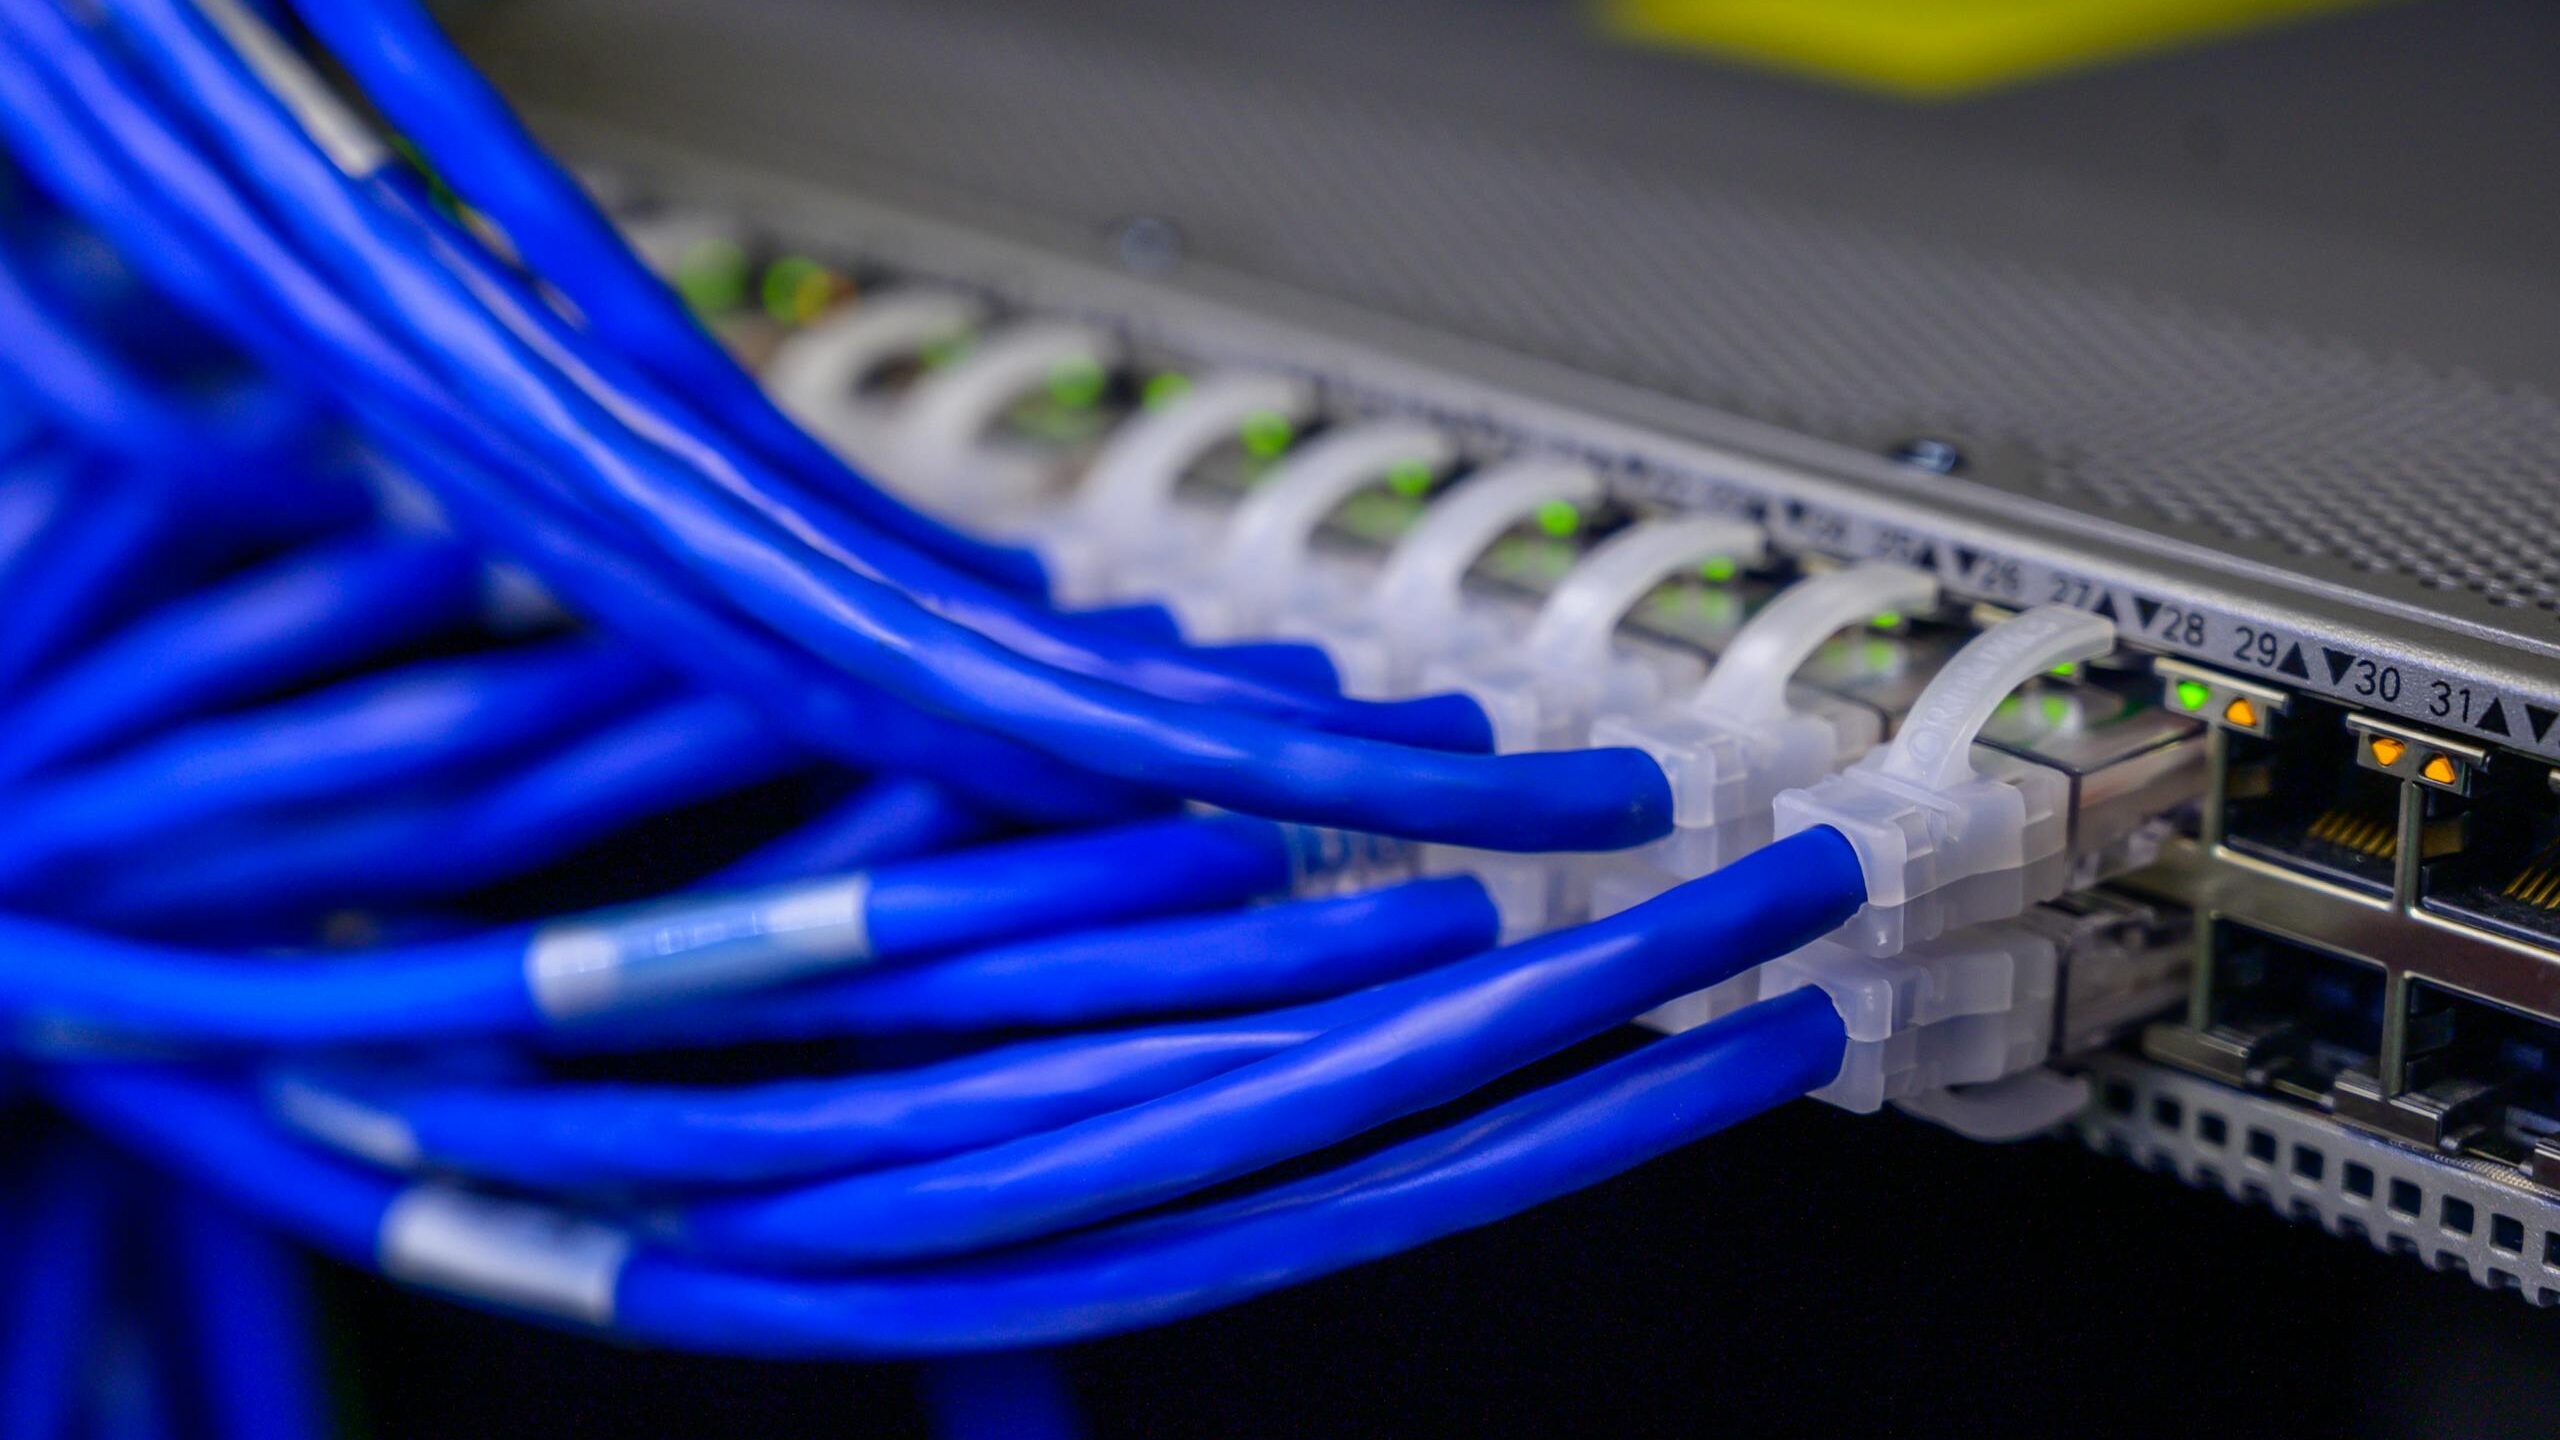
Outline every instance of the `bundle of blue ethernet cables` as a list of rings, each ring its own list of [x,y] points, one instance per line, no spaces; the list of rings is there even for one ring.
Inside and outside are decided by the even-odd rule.
[[[1191,643],[1162,610],[1063,608],[1036,556],[913,509],[784,416],[410,0],[0,0],[0,839],[1,1433],[72,1435],[100,1372],[82,1357],[123,1296],[114,1217],[143,1216],[189,1357],[193,1409],[220,1435],[317,1434],[299,1254],[309,1251],[504,1314],[644,1346],[767,1357],[921,1358],[1036,1350],[1194,1315],[1515,1214],[1826,1084],[1840,1066],[1843,1025],[1819,991],[1799,991],[1588,1064],[1515,1073],[1838,928],[1868,897],[1854,851],[1817,826],[1607,918],[1518,938],[1478,874],[1412,866],[1412,851],[1563,855],[1644,845],[1672,827],[1672,787],[1638,749],[1496,750],[1486,714],[1464,695],[1352,699],[1319,651],[1274,641]]]

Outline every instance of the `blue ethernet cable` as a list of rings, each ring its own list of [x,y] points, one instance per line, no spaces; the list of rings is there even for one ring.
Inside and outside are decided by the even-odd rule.
[[[157,558],[172,546],[173,487],[162,477],[127,467],[106,465],[90,454],[58,446],[24,463],[40,472],[35,484],[52,478],[70,498],[50,515],[20,558],[0,575],[0,602],[6,602],[9,624],[0,627],[0,697],[11,697],[126,604],[145,583],[134,563],[136,556]]]
[[[1121,1023],[1157,1016],[1286,1004],[1374,985],[1494,947],[1500,918],[1479,881],[1470,876],[1448,876],[1219,914],[1146,920],[1125,926],[1047,934],[869,975],[812,983],[774,997],[749,997],[618,1019],[599,1034],[563,1041],[591,1048],[788,1042],[897,1034],[961,1034]]]
[[[1490,747],[1490,731],[1481,711],[1461,695],[1378,703],[1272,685],[1200,652],[1160,647],[1077,622],[888,543],[768,471],[755,456],[696,423],[681,404],[587,339],[411,189],[392,170],[373,191],[409,236],[459,272],[445,281],[446,303],[456,314],[473,311],[473,299],[592,404],[599,435],[622,423],[682,465],[661,465],[676,482],[695,472],[814,556],[894,587],[926,609],[1027,658],[1080,675],[1120,683],[1169,700],[1230,705],[1328,730],[1408,743],[1480,751]],[[165,43],[167,64],[217,88],[231,121],[256,128],[266,143],[257,155],[312,161],[307,178],[362,212],[367,197],[313,152],[298,127],[272,104],[261,82],[244,74],[229,49],[182,10],[143,4],[123,12],[142,34]],[[332,253],[328,238],[308,236],[320,254]],[[372,229],[389,234],[391,223],[377,220]]]
[[[1194,1315],[1490,1222],[1607,1178],[1824,1084],[1836,1074],[1845,1039],[1839,1016],[1820,993],[1801,990],[1521,1096],[1462,1122],[1306,1178],[1226,1201],[995,1257],[850,1278],[789,1277],[719,1268],[609,1231],[557,1231],[575,1250],[515,1291],[485,1289],[465,1297],[519,1309],[638,1342],[772,1358],[920,1356],[1067,1343]],[[233,1091],[180,1074],[114,1066],[61,1066],[46,1073],[48,1090],[73,1113],[350,1264],[417,1274],[384,1225],[406,1193],[393,1182],[290,1141]]]
[[[462,1079],[284,1062],[265,1081],[270,1108],[304,1133],[377,1164],[575,1193],[716,1187],[849,1173],[963,1153],[1160,1097],[1314,1038],[1350,1011],[1332,1002],[1240,1017],[1026,1041],[903,1070],[835,1077],[768,1081],[715,1092],[623,1084],[539,1085],[515,1079]]]
[[[84,1349],[95,1340],[108,1282],[110,1226],[114,1204],[105,1157],[79,1144],[44,1144],[21,1198],[16,1233],[0,1239],[11,1251],[7,1286],[0,1286],[0,1434],[37,1440],[71,1435]]]
[[[688,462],[711,483],[696,490],[726,495],[827,564],[842,565],[901,591],[926,610],[1031,659],[1087,678],[1112,681],[1168,700],[1231,706],[1323,730],[1431,748],[1478,752],[1491,748],[1490,724],[1470,698],[1452,694],[1382,702],[1343,697],[1327,660],[1320,686],[1275,685],[1267,673],[1278,666],[1303,668],[1323,652],[1311,646],[1265,645],[1203,649],[1152,640],[1123,624],[1099,626],[956,573],[868,534],[817,500],[757,468],[756,458],[686,414],[681,399],[657,391],[588,339],[423,198],[410,195],[404,173],[386,170],[378,187],[429,246],[473,288],[495,319],[561,370],[564,377],[647,440]]]
[[[977,731],[945,725],[679,593],[660,576],[599,548],[535,496],[520,508],[497,503],[495,483],[480,476],[478,455],[488,455],[503,468],[513,456],[473,432],[456,433],[431,392],[412,386],[401,410],[358,392],[349,401],[415,470],[445,472],[462,522],[536,568],[570,600],[623,633],[651,636],[665,659],[713,687],[749,696],[803,742],[861,765],[914,770],[941,778],[999,811],[1060,819],[1128,814],[1136,801],[1130,790]],[[283,370],[308,369],[310,354],[251,302],[261,294],[351,350],[348,363],[394,378],[409,374],[406,358],[379,344],[357,316],[326,288],[304,282],[298,266],[183,143],[145,122],[75,46],[54,78],[73,84],[86,110],[64,104],[18,42],[24,21],[49,19],[40,8],[0,12],[0,120],[22,162],[192,307]],[[177,239],[207,226],[249,258],[230,269],[209,263]],[[108,125],[124,148],[114,159],[90,139],[89,123]],[[139,188],[121,172],[126,161],[144,164]]]
[[[611,224],[523,131],[501,100],[422,15],[396,7],[303,6],[306,22],[356,74],[394,121],[465,182],[473,203],[499,220],[534,271],[552,276],[607,342],[657,373],[671,392],[693,396],[785,470],[811,477],[868,524],[960,567],[1020,590],[1038,591],[1046,582],[1030,553],[971,537],[915,512],[872,485],[781,413],[622,241]]]
[[[17,260],[0,247],[0,326],[12,339],[0,352],[0,374],[66,428],[99,452],[182,471],[269,459],[308,426],[311,411],[301,397],[266,383],[235,384],[215,399],[188,407],[157,393],[84,336],[30,282]]]
[[[681,1205],[664,1217],[670,1233],[703,1252],[765,1265],[801,1268],[906,1262],[1008,1243],[1124,1214],[1258,1169],[1445,1101],[1677,996],[1704,988],[1837,929],[1865,900],[1865,884],[1853,850],[1837,832],[1816,827],[1617,915],[1379,987],[1367,994],[1371,1012],[1308,1043],[1169,1096],[1033,1137],[934,1162],[762,1195]]]
[[[957,854],[896,862],[867,872],[729,896],[701,897],[335,960],[265,965],[123,940],[18,916],[0,915],[0,1015],[61,1044],[99,1033],[215,1045],[336,1045],[527,1033],[614,1010],[793,980],[852,966],[902,960],[1061,926],[1220,906],[1283,889],[1292,881],[1296,840],[1285,827],[1242,817],[1212,816],[1013,841]]]
[[[213,1440],[322,1440],[329,1432],[318,1344],[318,1314],[299,1258],[278,1239],[221,1203],[188,1191],[166,1196],[162,1204],[191,1386],[192,1412]]]
[[[369,1084],[359,1075],[352,1090],[290,1071],[279,1094],[299,1114],[347,1134],[407,1137],[395,1150],[460,1174],[582,1189],[772,1179],[866,1168],[960,1152],[1157,1097],[1363,1016],[1381,1001],[1355,995],[1345,1002],[1011,1046],[911,1071],[751,1086],[713,1094],[622,1086]],[[1141,1013],[1245,1007],[1355,992],[1485,950],[1498,924],[1476,881],[1459,877],[1194,921],[1157,922],[885,969],[886,980],[944,977],[936,1010],[920,1019],[833,985],[796,988],[747,1013],[773,1024],[753,1040],[1106,1023]],[[657,1047],[742,1038],[712,1004],[629,1024]],[[1011,951],[1061,960],[1026,974],[972,972],[974,960]],[[371,1150],[373,1158],[408,1164],[407,1155]],[[1125,960],[1116,946],[1125,935],[1138,954]]]
[[[357,212],[330,237],[358,248],[353,274],[362,287],[380,287],[449,377],[524,422],[520,437],[601,490],[632,521],[678,552],[723,558],[712,576],[723,594],[847,669],[948,716],[994,727],[1105,773],[1152,780],[1251,812],[1503,848],[1604,849],[1649,838],[1668,824],[1668,787],[1656,766],[1638,751],[1599,751],[1484,757],[1442,755],[1318,733],[1145,696],[1031,663],[855,574],[812,575],[680,484],[667,484],[662,458],[608,443],[612,418],[550,377],[452,300],[437,269],[387,242],[376,218]],[[340,179],[295,131],[258,179],[314,182],[279,194],[343,211]],[[233,94],[240,80],[217,65],[182,66],[179,73],[239,102],[220,112],[252,129],[290,126],[264,94]],[[82,49],[67,32],[51,48]]]
[[[177,601],[119,631],[0,715],[0,781],[13,780],[205,708],[258,695],[462,625],[480,613],[484,603],[483,566],[476,555],[451,541],[375,533],[326,544]]]
[[[195,827],[134,848],[105,864],[57,874],[54,884],[73,888],[70,911],[132,930],[182,929],[191,918],[217,914],[231,921],[454,895],[561,860],[632,823],[792,774],[807,762],[733,698],[715,695],[672,699],[573,739],[556,752],[450,800],[421,798]]]
[[[754,885],[801,878],[813,874],[862,868],[890,861],[939,852],[988,837],[994,828],[989,816],[959,801],[946,787],[912,776],[887,775],[873,778],[827,812],[730,863],[705,883],[714,886]]]
[[[424,663],[367,675],[250,711],[194,722],[96,761],[31,780],[5,791],[11,822],[0,833],[0,888],[24,888],[53,863],[137,843],[176,827],[430,784],[460,786],[498,762],[582,733],[669,689],[664,673],[626,647],[574,639]]]

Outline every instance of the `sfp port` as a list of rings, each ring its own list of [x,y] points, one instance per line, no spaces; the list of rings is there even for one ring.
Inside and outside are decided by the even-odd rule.
[[[2475,792],[2460,826],[2447,832],[2458,848],[2428,864],[2422,876],[2421,903],[2426,910],[2527,942],[2560,947],[2560,793],[2554,792],[2555,772],[2505,754],[2475,773]]]
[[[2380,968],[2225,920],[2212,928],[2210,1028],[2243,1040],[2251,1056],[2250,1065],[2268,1087],[2318,1103],[2344,1070],[2372,1071],[2381,1052],[2386,1018],[2386,976]]]
[[[2425,1096],[2429,1106],[2441,1116],[2437,1147],[2523,1167],[2533,1167],[2536,1147],[2560,1131],[2560,1027],[2546,1020],[2437,986],[2413,982],[2408,1017],[2408,1090]]]
[[[2223,797],[2223,838],[2229,848],[2345,887],[2379,895],[2391,894],[2398,847],[2400,784],[2397,778],[2358,766],[2355,734],[2345,725],[2342,708],[2298,695],[2265,738],[2232,731]]]

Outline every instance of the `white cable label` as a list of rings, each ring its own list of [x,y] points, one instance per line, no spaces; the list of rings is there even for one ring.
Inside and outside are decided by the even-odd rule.
[[[525,953],[526,984],[539,1010],[557,1022],[705,994],[776,984],[871,958],[867,921],[868,875],[858,874],[838,880],[759,891],[730,898],[653,906],[627,916],[554,925],[537,932]]]
[[[446,1185],[426,1183],[399,1194],[383,1217],[376,1248],[380,1269],[395,1280],[509,1308],[606,1326],[614,1319],[616,1286],[633,1242],[624,1232],[549,1208],[476,1194]]]

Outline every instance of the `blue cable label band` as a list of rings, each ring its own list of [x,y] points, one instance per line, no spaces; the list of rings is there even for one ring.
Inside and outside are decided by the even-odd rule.
[[[633,1243],[625,1232],[546,1207],[488,1197],[443,1184],[422,1184],[401,1192],[384,1213],[377,1239],[377,1260],[382,1272],[395,1280],[519,1311],[608,1326],[614,1318],[616,1287]]]
[[[557,1023],[701,995],[770,985],[869,960],[872,955],[867,926],[868,875],[856,875],[819,884],[798,884],[717,900],[654,906],[624,916],[549,926],[536,933],[525,954],[525,982],[538,1010]]]

